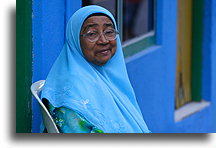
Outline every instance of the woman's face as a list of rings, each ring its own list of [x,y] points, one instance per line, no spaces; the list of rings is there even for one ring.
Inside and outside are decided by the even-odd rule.
[[[93,42],[89,41],[85,36],[80,36],[80,42],[82,51],[86,59],[94,64],[101,66],[107,63],[112,57],[115,54],[116,50],[116,39],[112,40],[107,40],[104,36],[103,32],[107,30],[115,28],[112,22],[108,17],[104,16],[91,16],[83,23],[80,34],[82,35],[91,32],[96,32],[100,33],[100,36],[98,40]]]

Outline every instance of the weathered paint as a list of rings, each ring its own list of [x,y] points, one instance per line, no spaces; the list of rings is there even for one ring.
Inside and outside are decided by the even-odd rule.
[[[178,12],[177,37],[177,60],[176,81],[176,96],[175,100],[176,102],[176,108],[178,108],[191,101],[191,71],[192,63],[191,65],[192,49],[192,28],[194,28],[192,25],[192,12],[193,0],[178,0]]]
[[[215,58],[215,49],[216,51],[215,44],[216,40],[215,27],[216,5],[216,0],[204,0],[204,16],[203,23],[204,29],[203,27],[202,56],[202,80],[202,86],[201,95],[202,99],[203,99],[210,102],[210,106],[205,108],[201,111],[194,114],[188,118],[187,118],[181,122],[177,123],[174,129],[174,132],[182,132],[182,131],[186,132],[203,133],[216,132],[216,123],[215,125],[216,118],[215,100],[216,101],[215,93],[216,87],[215,89],[216,84],[215,79],[215,69],[216,65]]]

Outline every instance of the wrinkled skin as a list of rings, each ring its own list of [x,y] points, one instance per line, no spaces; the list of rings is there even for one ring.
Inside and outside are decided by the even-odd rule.
[[[116,39],[111,41],[105,39],[104,35],[101,35],[99,39],[95,42],[89,42],[85,37],[81,36],[80,37],[80,41],[81,47],[83,54],[87,60],[98,66],[102,66],[105,64],[112,58],[116,51]],[[80,34],[84,34],[91,30],[94,31],[103,32],[105,29],[114,28],[113,25],[112,21],[106,16],[91,16],[83,23]]]

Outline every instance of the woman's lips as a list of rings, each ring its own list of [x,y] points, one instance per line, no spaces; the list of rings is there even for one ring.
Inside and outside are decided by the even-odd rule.
[[[111,51],[111,49],[103,49],[101,50],[96,52],[96,54],[100,54],[105,56],[109,54]]]

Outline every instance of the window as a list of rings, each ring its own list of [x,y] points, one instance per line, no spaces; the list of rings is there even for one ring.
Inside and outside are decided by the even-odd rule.
[[[201,79],[202,47],[202,34],[203,26],[202,22],[203,14],[203,1],[189,0],[178,0],[178,24],[177,29],[178,27],[177,46],[177,60],[176,83],[176,92],[175,107],[176,109],[190,102],[195,101],[201,101]]]
[[[112,13],[115,18],[116,18],[117,14],[116,13],[117,4],[116,0],[83,0],[82,2],[82,6],[93,5],[98,5],[103,7],[107,9]]]
[[[83,6],[94,4],[94,5],[98,5],[104,7],[110,11],[114,16],[116,20],[118,27],[118,28],[122,41],[124,56],[127,57],[133,55],[142,50],[150,46],[155,44],[155,31],[154,26],[155,14],[154,12],[155,0],[83,0],[82,3]]]
[[[123,40],[124,42],[131,39],[142,35],[152,31],[154,30],[154,24],[153,18],[154,20],[153,9],[154,9],[153,4],[154,1],[150,0],[124,0],[123,7]]]

